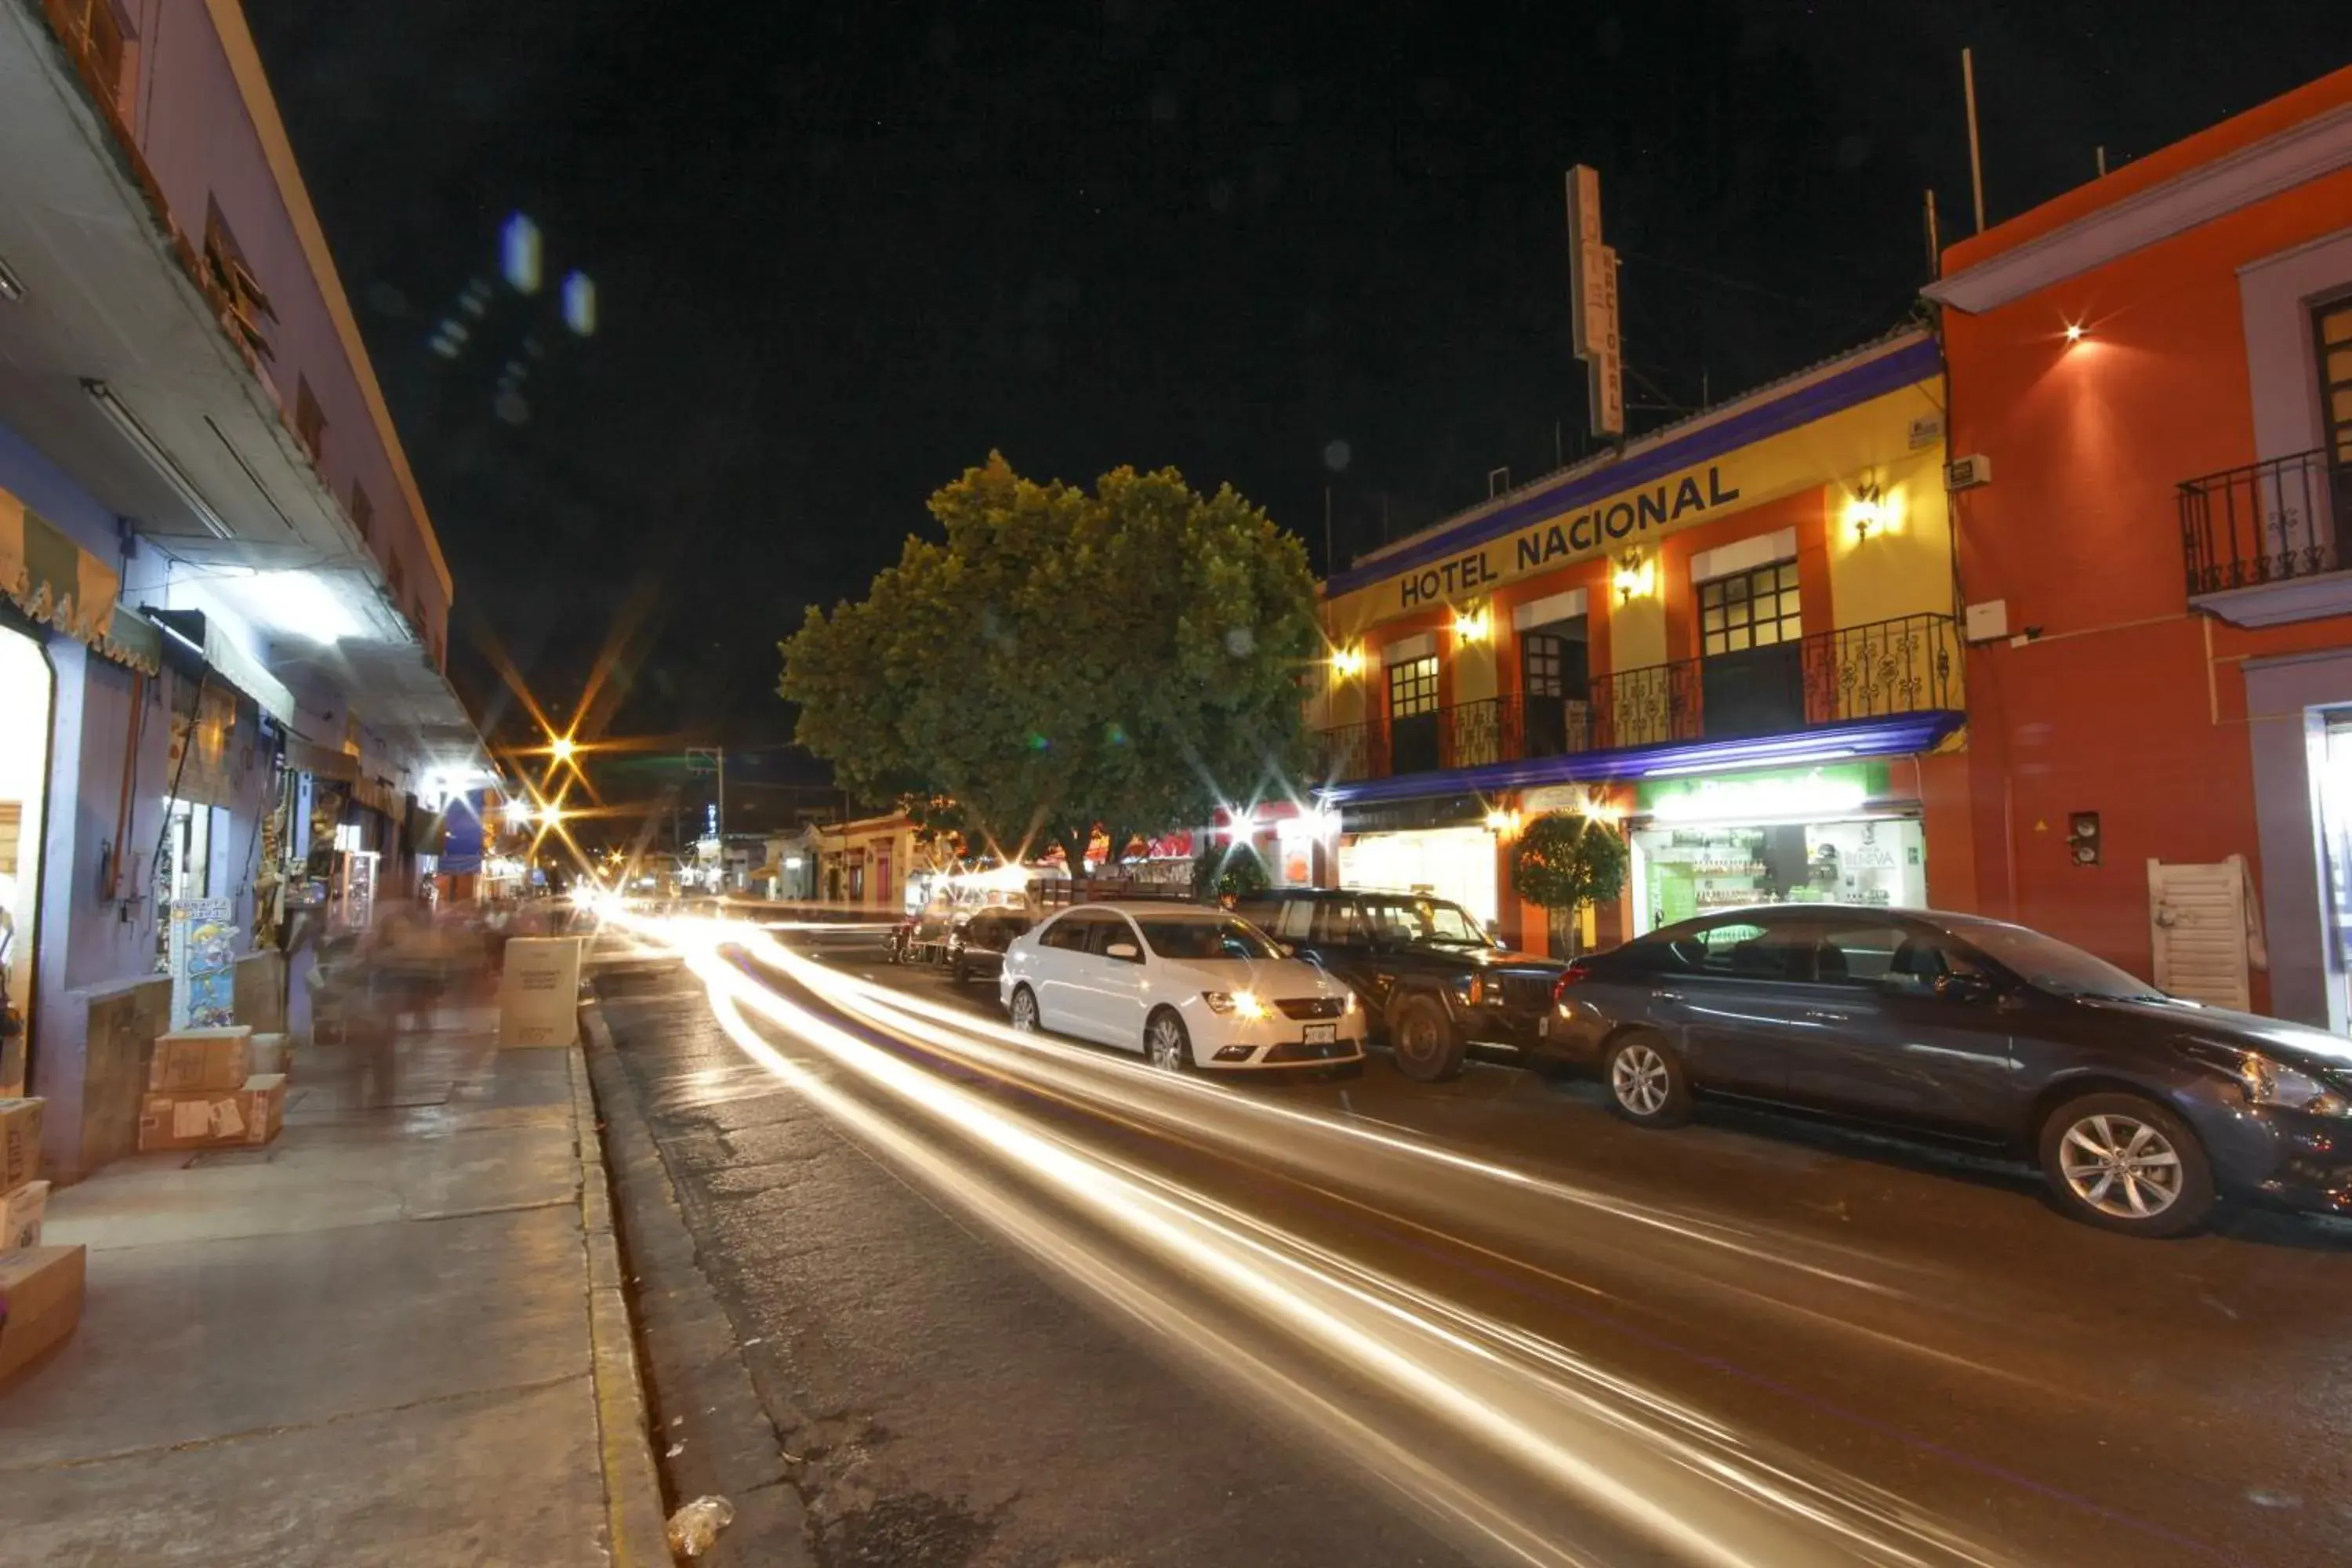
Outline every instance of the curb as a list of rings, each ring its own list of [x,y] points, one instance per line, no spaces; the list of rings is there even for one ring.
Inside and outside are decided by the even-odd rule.
[[[576,1043],[568,1053],[580,1169],[580,1206],[588,1275],[593,1384],[606,1509],[609,1556],[615,1568],[668,1568],[674,1560],[667,1547],[663,1498],[649,1437],[652,1421],[637,1360],[610,1199],[611,1192],[584,1051]]]
[[[608,1144],[621,1237],[636,1323],[652,1411],[649,1425],[667,1451],[659,1469],[679,1502],[709,1492],[729,1499],[737,1516],[701,1560],[716,1568],[755,1563],[764,1568],[814,1568],[804,1507],[772,1419],[756,1390],[726,1308],[710,1282],[650,1125],[597,1002],[581,1007],[588,1083],[604,1112],[603,1140]]]

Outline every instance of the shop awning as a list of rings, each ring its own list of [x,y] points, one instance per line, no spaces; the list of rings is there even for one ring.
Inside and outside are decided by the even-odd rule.
[[[227,683],[241,691],[282,727],[291,728],[295,721],[295,705],[291,692],[201,611],[160,609],[150,605],[142,614],[165,635],[201,653],[203,660]]]
[[[1649,778],[1916,753],[1931,750],[1962,727],[1966,715],[1950,710],[1932,710],[1818,727],[1795,733],[1615,749],[1320,786],[1315,793],[1328,805],[1350,805],[1468,795],[1491,795],[1517,789],[1566,784],[1626,782]]]
[[[152,675],[160,668],[160,642],[154,628],[119,605],[120,574],[8,491],[0,489],[0,591],[31,618],[92,647],[104,657]]]

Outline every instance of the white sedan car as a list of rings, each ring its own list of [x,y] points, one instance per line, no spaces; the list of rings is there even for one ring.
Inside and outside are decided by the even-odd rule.
[[[1352,991],[1312,963],[1290,957],[1254,925],[1221,910],[1174,903],[1089,904],[1066,910],[1014,939],[1005,952],[999,994],[1015,1030],[1046,1029],[1143,1052],[1153,1065],[1173,1071],[1339,1065],[1362,1061],[1366,1018]]]

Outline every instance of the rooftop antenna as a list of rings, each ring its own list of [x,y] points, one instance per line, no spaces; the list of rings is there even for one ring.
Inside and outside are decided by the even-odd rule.
[[[1971,48],[1963,47],[1962,62],[1976,233],[1981,233],[1985,226],[1985,209],[1978,115]]]

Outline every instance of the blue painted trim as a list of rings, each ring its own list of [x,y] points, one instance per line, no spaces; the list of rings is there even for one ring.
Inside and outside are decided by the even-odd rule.
[[[1327,805],[1362,805],[1470,794],[1495,795],[1512,790],[1580,783],[1615,783],[1715,768],[1726,770],[1916,753],[1930,750],[1961,727],[1966,716],[1955,710],[1934,710],[1897,718],[1853,721],[1790,734],[1631,747],[1324,786],[1313,792]]]
[[[1411,547],[1328,578],[1327,597],[1333,597],[1392,578],[1432,561],[1444,559],[1581,505],[1627,490],[1940,374],[1943,367],[1938,342],[1930,336],[1906,348],[1868,362],[1616,464],[1574,477],[1426,539]]]

